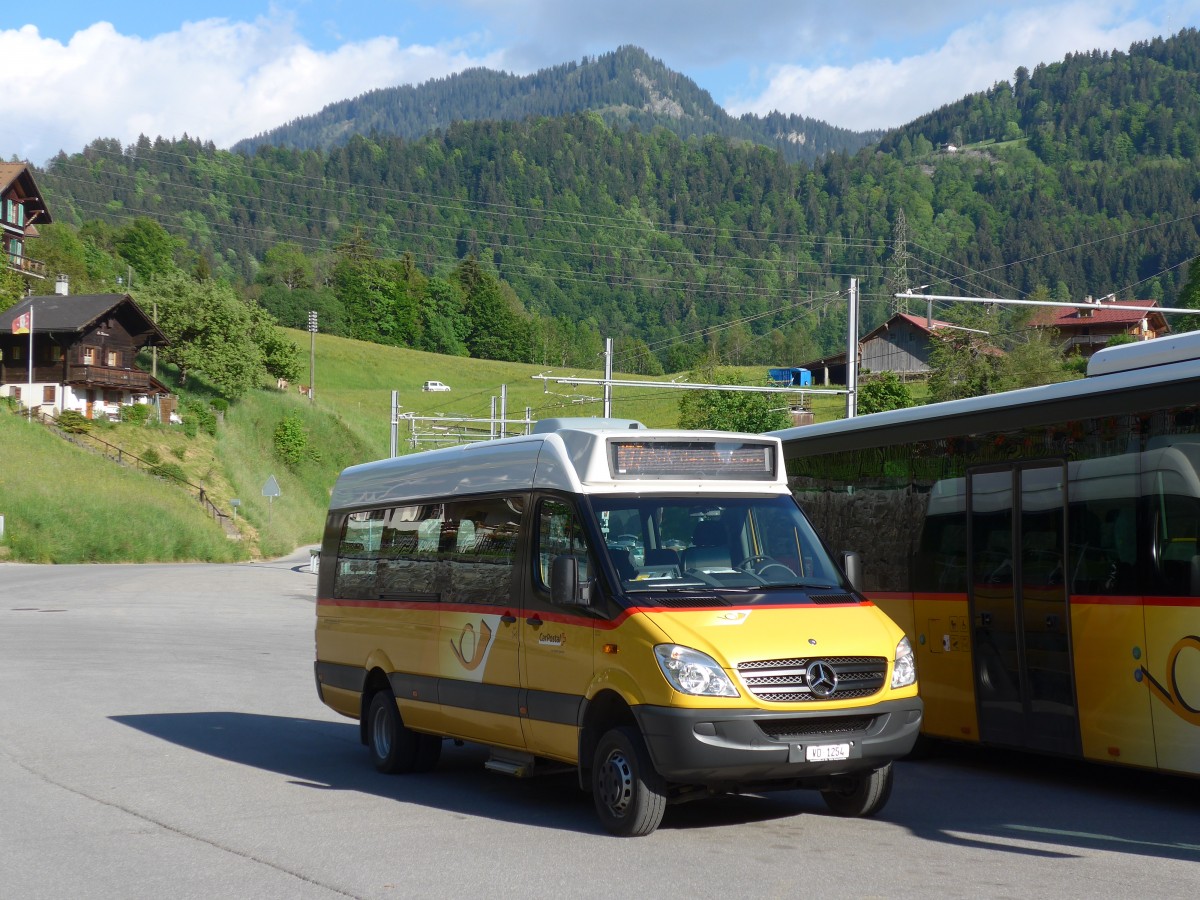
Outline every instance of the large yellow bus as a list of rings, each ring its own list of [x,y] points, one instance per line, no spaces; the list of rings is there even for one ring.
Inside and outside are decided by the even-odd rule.
[[[616,835],[644,835],[658,827],[667,804],[722,792],[799,788],[818,789],[834,813],[869,816],[885,805],[892,787],[892,760],[909,752],[920,730],[921,708],[911,645],[900,629],[848,582],[790,495],[779,439],[755,435],[649,430],[622,420],[551,420],[531,435],[425,452],[348,468],[334,487],[319,563],[315,671],[319,696],[331,708],[360,722],[360,735],[378,769],[387,773],[424,771],[436,765],[445,738],[490,746],[487,768],[520,776],[569,764],[592,796],[602,825]]]
[[[863,590],[901,625],[915,646],[925,707],[925,735],[1188,774],[1200,771],[1200,331],[1099,351],[1082,380],[780,431],[793,490],[815,527],[834,545],[860,548]]]

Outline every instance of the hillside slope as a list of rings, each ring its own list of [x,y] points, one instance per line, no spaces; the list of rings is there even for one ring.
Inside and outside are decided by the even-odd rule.
[[[570,416],[596,416],[602,413],[601,389],[565,386],[532,378],[543,370],[528,365],[449,357],[318,334],[316,342],[316,389],[313,403],[294,390],[257,389],[229,408],[210,437],[202,431],[190,437],[178,426],[95,423],[94,434],[128,454],[165,460],[193,484],[203,484],[211,500],[224,512],[233,512],[235,499],[241,540],[230,541],[189,490],[92,453],[0,407],[0,456],[6,463],[0,487],[0,515],[5,515],[5,536],[0,542],[0,560],[52,563],[183,561],[218,561],[281,556],[299,546],[320,542],[329,492],[344,467],[389,455],[391,390],[399,391],[402,411],[429,419],[402,423],[397,451],[402,454],[457,442],[458,436],[483,437],[489,434],[492,398],[507,394],[509,420]],[[649,388],[616,388],[612,415],[639,419],[652,426],[667,427],[677,424],[679,392]],[[304,441],[292,463],[280,456],[274,436],[284,420],[295,422]],[[433,378],[451,385],[450,393],[424,393],[420,384]],[[272,476],[281,489],[278,497],[263,497],[263,487]],[[550,374],[600,376],[600,371],[564,370]],[[307,333],[289,333],[298,347],[307,347]],[[509,421],[508,433],[524,433],[524,423]],[[167,366],[161,377],[172,382],[174,373]]]

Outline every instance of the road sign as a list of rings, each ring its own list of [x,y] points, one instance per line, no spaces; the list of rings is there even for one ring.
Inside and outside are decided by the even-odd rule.
[[[274,475],[271,474],[262,489],[262,495],[271,498],[281,495],[280,487]]]

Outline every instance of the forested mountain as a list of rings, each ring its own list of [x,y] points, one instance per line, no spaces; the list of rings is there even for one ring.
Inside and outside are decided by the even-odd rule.
[[[854,152],[879,138],[882,132],[856,132],[794,114],[730,116],[690,79],[670,69],[637,47],[625,46],[611,53],[545,69],[525,77],[479,68],[419,84],[375,90],[355,98],[328,105],[324,109],[238,143],[235,152],[252,152],[264,146],[329,150],[356,135],[372,137],[397,136],[411,140],[462,121],[514,121],[534,117],[557,117],[593,110],[613,127],[636,127],[646,132],[660,126],[682,137],[714,135],[770,146],[792,161],[813,161],[831,152]]]
[[[114,227],[148,215],[185,240],[201,270],[261,287],[267,252],[289,241],[310,258],[317,284],[332,284],[339,260],[373,254],[406,261],[400,273],[372,273],[373,283],[444,275],[471,259],[510,286],[523,312],[548,326],[527,331],[517,359],[557,364],[604,336],[616,336],[675,371],[693,361],[708,339],[728,363],[793,363],[843,346],[845,286],[850,275],[862,279],[864,330],[887,318],[897,287],[927,283],[935,293],[1080,299],[1088,294],[1175,301],[1200,243],[1196,204],[1200,191],[1200,36],[1191,28],[1173,38],[1135,45],[1129,51],[1074,55],[939,110],[852,156],[838,153],[811,164],[792,163],[768,148],[714,136],[683,139],[671,131],[614,128],[595,112],[501,122],[462,122],[417,140],[357,137],[325,151],[262,147],[253,155],[224,152],[197,140],[96,141],[80,154],[58,156],[38,177],[58,223],[102,219]],[[385,303],[370,310],[378,339],[404,343],[404,329],[390,326]]]

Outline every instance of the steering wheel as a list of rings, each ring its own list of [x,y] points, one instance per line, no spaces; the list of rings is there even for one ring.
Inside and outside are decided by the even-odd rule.
[[[789,567],[769,556],[763,555],[755,555],[747,558],[739,564],[739,568],[760,577],[767,578],[766,573],[773,569],[780,569],[784,571],[788,579],[797,577],[795,572]]]

